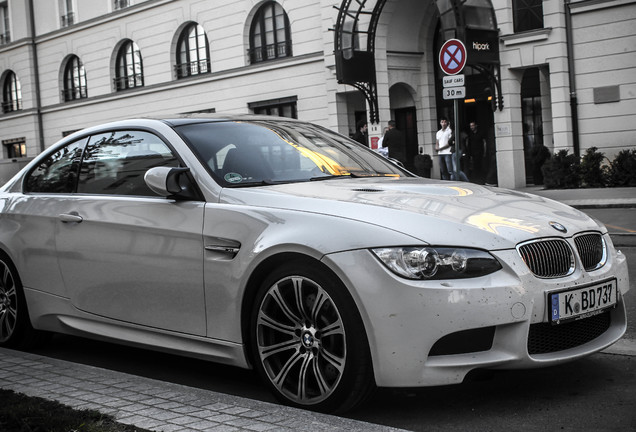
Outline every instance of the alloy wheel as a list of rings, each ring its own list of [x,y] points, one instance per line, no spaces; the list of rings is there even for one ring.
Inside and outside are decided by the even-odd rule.
[[[258,354],[261,363],[270,381],[282,395],[295,403],[303,405],[313,405],[325,400],[334,392],[343,375],[347,356],[347,344],[345,330],[340,312],[332,298],[320,285],[306,277],[300,276],[291,276],[279,280],[267,290],[258,310],[256,330]]]
[[[14,333],[17,325],[18,309],[17,288],[12,274],[9,268],[4,262],[0,261],[0,343],[8,341]]]

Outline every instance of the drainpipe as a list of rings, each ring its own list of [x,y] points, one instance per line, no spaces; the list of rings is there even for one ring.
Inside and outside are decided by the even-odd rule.
[[[570,100],[572,124],[573,144],[573,150],[576,157],[580,158],[579,130],[578,119],[578,104],[576,86],[574,64],[573,41],[571,9],[571,0],[565,0],[566,26],[567,55],[568,59],[568,67],[570,91]]]
[[[40,79],[39,74],[39,65],[36,41],[36,33],[33,0],[28,1],[30,28],[30,38],[31,56],[33,60],[34,86],[36,101],[36,112],[38,136],[39,148],[40,152],[44,151],[45,147],[44,140],[44,134],[43,121],[41,109]]]

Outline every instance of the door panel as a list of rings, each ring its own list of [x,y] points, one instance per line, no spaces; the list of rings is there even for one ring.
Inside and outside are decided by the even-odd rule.
[[[60,197],[68,197],[74,192],[82,153],[88,140],[84,138],[71,143],[60,149],[51,153],[29,172],[24,181],[24,194],[11,200],[3,200],[3,231],[0,235],[8,250],[21,251],[19,256],[14,257],[24,286],[63,297],[68,297],[59,269],[55,245],[55,231],[59,221],[58,216],[62,211]]]
[[[59,269],[55,245],[55,232],[58,222],[57,214],[60,208],[57,196],[43,195],[28,195],[8,200],[0,200],[3,221],[0,227],[0,239],[9,251],[19,251],[18,255],[12,257],[18,269],[24,287],[29,288],[63,297],[68,297]]]
[[[206,320],[203,287],[203,252],[202,237],[204,202],[176,202],[156,195],[146,185],[142,177],[148,169],[158,166],[179,166],[178,159],[167,145],[156,135],[146,131],[132,130],[119,130],[91,136],[83,152],[77,183],[77,193],[65,199],[59,217],[56,234],[56,244],[61,272],[73,305],[87,312],[140,325],[204,336]]]
[[[192,334],[205,335],[205,305],[203,291],[202,234],[204,203],[194,202],[177,203],[162,199],[135,197],[86,196],[69,198],[64,209],[64,214],[82,217],[80,222],[66,222],[60,219],[56,235],[56,243],[61,271],[73,304],[83,311],[136,324]]]

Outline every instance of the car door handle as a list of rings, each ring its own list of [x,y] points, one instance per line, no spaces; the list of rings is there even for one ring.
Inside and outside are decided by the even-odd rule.
[[[72,213],[65,214],[61,214],[59,215],[59,219],[64,223],[80,223],[84,220],[83,219],[79,214],[75,212],[70,212]]]

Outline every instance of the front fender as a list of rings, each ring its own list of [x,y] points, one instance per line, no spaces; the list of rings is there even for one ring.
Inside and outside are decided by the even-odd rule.
[[[208,203],[205,210],[203,234],[204,247],[221,243],[235,246],[226,252],[214,247],[204,251],[204,274],[208,337],[241,343],[241,312],[246,291],[251,275],[265,262],[278,255],[292,253],[320,260],[326,255],[341,251],[391,245],[421,244],[417,239],[391,230],[381,226],[338,217],[294,211],[225,204]]]

